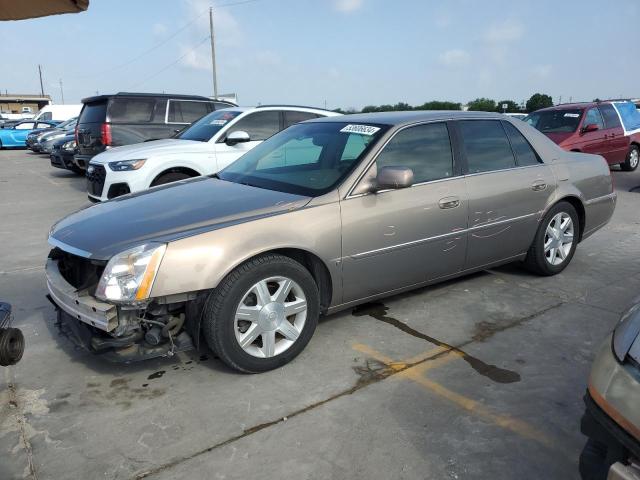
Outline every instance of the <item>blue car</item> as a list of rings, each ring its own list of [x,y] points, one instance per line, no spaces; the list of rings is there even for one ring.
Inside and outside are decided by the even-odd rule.
[[[36,129],[43,129],[52,128],[59,122],[26,120],[21,122],[20,122],[9,128],[0,129],[0,149],[12,147],[16,148],[26,148],[26,138],[29,133]]]

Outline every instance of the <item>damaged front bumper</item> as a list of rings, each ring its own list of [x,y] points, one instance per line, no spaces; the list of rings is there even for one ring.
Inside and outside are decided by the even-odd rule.
[[[177,352],[189,350],[194,348],[190,335],[185,331],[177,331],[164,337],[160,321],[143,318],[144,312],[133,310],[124,310],[113,304],[101,301],[89,294],[88,290],[79,290],[65,280],[59,270],[57,261],[50,258],[46,262],[45,273],[49,299],[58,312],[57,324],[61,333],[76,345],[100,356],[109,361],[126,363],[164,356],[170,356]],[[168,314],[161,318],[170,318]]]

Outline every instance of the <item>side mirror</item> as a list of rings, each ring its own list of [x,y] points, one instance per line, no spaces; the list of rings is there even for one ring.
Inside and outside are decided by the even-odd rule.
[[[250,138],[249,134],[245,131],[233,131],[226,136],[225,143],[230,146],[240,143],[250,142]]]
[[[398,189],[410,187],[414,181],[414,176],[413,172],[410,168],[398,166],[386,166],[378,169],[375,188],[376,191],[390,189]]]
[[[599,130],[599,128],[597,124],[587,124],[587,125],[583,127],[582,132],[584,133],[591,132]]]

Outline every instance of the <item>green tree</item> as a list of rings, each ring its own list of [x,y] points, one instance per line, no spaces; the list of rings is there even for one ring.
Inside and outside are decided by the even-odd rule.
[[[517,113],[521,111],[519,106],[515,101],[511,100],[502,100],[497,102],[497,106],[496,111],[500,113]],[[503,105],[507,104],[507,109],[503,109]]]
[[[544,108],[550,107],[554,105],[553,101],[551,96],[545,94],[535,93],[526,103],[526,108],[527,112],[532,112]]]
[[[416,110],[461,110],[461,105],[462,104],[448,101],[430,101],[420,105],[413,108]]]
[[[468,103],[468,110],[473,111],[477,111],[496,112],[496,103],[494,100],[486,98],[478,98],[469,102]]]
[[[369,113],[376,112],[380,111],[378,106],[369,105],[364,107],[363,108],[361,111],[363,113]]]

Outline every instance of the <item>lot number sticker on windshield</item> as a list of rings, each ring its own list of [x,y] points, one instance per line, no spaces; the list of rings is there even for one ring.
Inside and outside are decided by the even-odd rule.
[[[575,113],[566,113],[565,112],[564,117],[577,118],[580,116],[579,114]]]
[[[370,136],[373,135],[381,129],[373,126],[365,125],[349,124],[340,130],[340,132],[345,133],[353,133]]]

